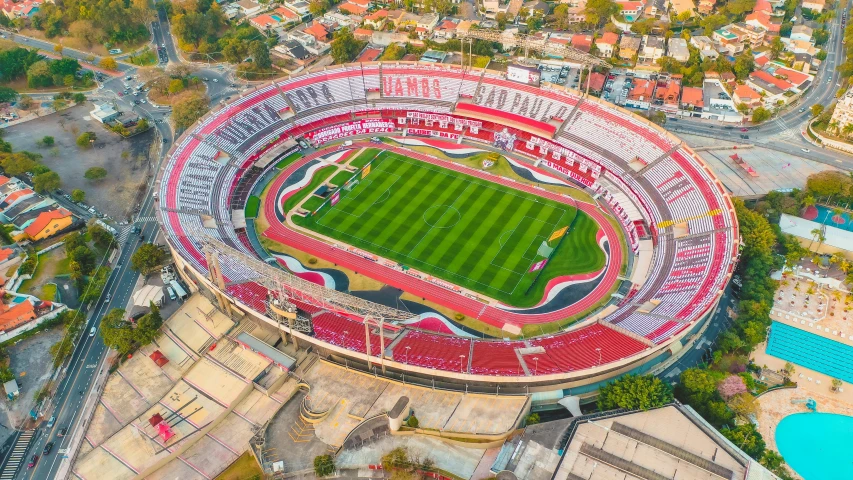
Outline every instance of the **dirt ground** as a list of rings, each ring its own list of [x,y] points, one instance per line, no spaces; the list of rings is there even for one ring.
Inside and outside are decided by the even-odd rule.
[[[52,373],[52,363],[49,351],[51,346],[61,340],[64,331],[63,327],[57,327],[39,333],[7,348],[11,361],[10,366],[19,385],[20,395],[17,399],[11,402],[5,398],[0,399],[0,442],[4,441],[12,432],[9,427],[17,427],[28,418],[29,413],[35,404],[34,399],[35,394],[48,380]]]
[[[105,129],[88,114],[94,106],[88,102],[63,111],[6,128],[4,134],[4,139],[12,144],[15,151],[26,150],[42,154],[44,164],[58,173],[62,180],[62,189],[67,192],[80,188],[86,192],[86,202],[117,220],[124,220],[137,203],[138,194],[146,186],[146,176],[149,172],[149,149],[153,140],[153,129],[129,139],[125,139]],[[85,131],[96,132],[97,138],[94,148],[82,149],[76,146],[76,138]],[[85,170],[92,167],[103,167],[109,172],[107,178],[97,183],[84,179]],[[36,142],[46,135],[55,137],[55,148],[40,148]]]

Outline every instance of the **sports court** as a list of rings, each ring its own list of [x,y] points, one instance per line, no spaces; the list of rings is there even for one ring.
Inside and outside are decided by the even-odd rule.
[[[596,244],[597,224],[576,208],[389,152],[384,151],[348,182],[336,200],[335,195],[311,217],[295,217],[298,224],[322,234],[512,305],[523,306],[534,304],[542,297],[542,287],[537,289],[552,277],[594,271],[604,264],[604,254]]]

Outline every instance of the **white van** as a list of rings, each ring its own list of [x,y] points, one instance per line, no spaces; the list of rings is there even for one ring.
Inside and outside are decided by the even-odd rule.
[[[176,294],[174,290],[170,285],[168,288],[167,286],[167,290],[170,300],[175,301],[177,298]]]

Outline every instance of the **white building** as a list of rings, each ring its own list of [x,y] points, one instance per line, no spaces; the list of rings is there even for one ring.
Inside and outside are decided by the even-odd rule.
[[[853,86],[837,101],[830,123],[837,122],[839,129],[843,129],[847,124],[853,123]]]
[[[667,55],[680,62],[685,62],[689,60],[690,54],[686,40],[678,37],[669,38],[668,51]]]

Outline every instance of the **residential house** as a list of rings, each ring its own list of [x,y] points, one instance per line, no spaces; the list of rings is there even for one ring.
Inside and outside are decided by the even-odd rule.
[[[309,3],[303,0],[285,0],[284,3],[285,6],[299,15],[306,15],[310,13],[309,7]]]
[[[457,24],[450,20],[444,20],[435,28],[434,35],[435,38],[451,39],[455,37],[457,29]]]
[[[33,198],[41,198],[34,191],[28,188],[23,188],[14,191],[3,197],[2,201],[0,201],[0,210],[4,211],[4,212],[13,208],[19,204]]]
[[[712,13],[716,4],[716,0],[699,0],[699,3],[697,7],[697,11],[703,15],[708,15]]]
[[[814,56],[818,53],[819,49],[815,47],[811,41],[797,40],[793,40],[789,38],[782,37],[781,40],[785,46],[785,50],[797,54],[806,54]]]
[[[252,0],[241,0],[235,3],[239,8],[242,14],[247,17],[254,15],[261,11],[262,7],[259,3]]]
[[[431,33],[437,26],[439,22],[440,18],[438,14],[432,13],[428,13],[421,16],[417,22],[415,27],[424,29],[427,33]]]
[[[799,40],[811,43],[815,43],[812,41],[813,29],[805,25],[797,25],[792,28],[791,33],[789,38],[792,40]]]
[[[741,38],[736,34],[725,28],[721,28],[713,32],[712,37],[717,42],[731,55],[736,55],[744,50],[744,45]]]
[[[295,40],[288,40],[273,48],[273,50],[282,53],[287,57],[303,62],[311,57],[311,53],[307,51],[302,44]]]
[[[35,220],[22,231],[30,241],[38,241],[52,236],[62,231],[68,227],[73,223],[73,216],[70,211],[63,208],[54,210],[41,212]]]
[[[304,33],[310,35],[320,42],[326,42],[331,39],[330,31],[322,24],[316,21],[314,24],[304,29]]]
[[[638,60],[640,63],[653,64],[660,58],[664,56],[665,50],[665,39],[662,37],[648,35],[644,35],[642,39],[642,47],[638,53]]]
[[[643,16],[649,18],[660,18],[667,10],[668,0],[647,0],[644,7],[643,12]]]
[[[44,321],[53,318],[59,313],[66,309],[65,305],[48,301],[41,300],[33,296],[10,292],[0,287],[0,341],[5,342],[21,334],[36,327]]]
[[[390,10],[387,13],[386,19],[393,24],[395,28],[399,28],[403,23],[404,18],[409,14],[404,10]]]
[[[643,12],[645,5],[645,1],[639,1],[630,0],[626,1],[616,1],[617,5],[622,6],[621,15],[624,16],[628,23],[632,23],[638,19],[639,19]]]
[[[599,56],[606,58],[609,58],[613,56],[615,48],[619,42],[619,35],[613,32],[605,32],[601,37],[595,40],[595,44],[598,51]]]
[[[733,92],[732,98],[736,104],[742,104],[746,106],[751,110],[762,105],[762,95],[749,86],[750,85],[737,85]]]
[[[510,2],[506,0],[482,0],[482,6],[486,13],[489,18],[493,18],[498,13],[505,13],[509,10]]]
[[[540,0],[534,0],[524,4],[524,6],[528,11],[530,15],[538,15],[544,18],[550,12],[550,8],[549,4],[544,1]]]
[[[678,37],[673,37],[669,39],[667,56],[668,56],[680,62],[687,62],[690,57],[690,52],[687,45],[687,41],[685,39]]]
[[[119,117],[119,112],[114,109],[111,104],[105,103],[95,103],[95,108],[90,111],[90,116],[97,121],[103,124],[107,124]]]
[[[640,37],[629,35],[623,35],[620,40],[619,47],[618,57],[623,59],[630,60],[639,54],[642,38]]]
[[[572,36],[571,42],[571,46],[580,51],[587,53],[589,53],[591,49],[593,38],[591,35],[585,34],[576,34]]]
[[[789,68],[779,66],[781,67],[775,67],[772,72],[774,76],[779,77],[791,83],[796,90],[804,90],[812,82],[814,77],[807,73]]]
[[[784,93],[794,87],[793,84],[784,79],[778,78],[764,70],[758,70],[751,73],[745,83],[760,93],[764,94],[764,102],[768,105],[774,105],[781,101],[783,104],[785,100]]]
[[[704,106],[703,97],[703,92],[702,88],[696,87],[683,87],[681,94],[681,109],[685,111],[696,112],[701,112]]]
[[[367,26],[373,27],[374,30],[381,30],[384,26],[386,22],[388,14],[388,11],[384,9],[380,9],[366,16],[363,23]]]
[[[694,16],[694,12],[696,9],[696,5],[694,0],[669,0],[670,10],[670,15],[674,17],[683,13],[684,12],[689,12],[691,17]]]
[[[648,110],[654,97],[655,82],[647,79],[635,79],[633,88],[629,91],[625,105],[629,107],[645,110]]]
[[[10,0],[0,0],[0,6],[4,15],[9,19],[24,18],[30,18],[34,15],[39,12],[41,2],[32,0],[25,0],[17,2]]]
[[[679,101],[681,93],[681,87],[682,75],[673,75],[668,78],[664,76],[658,78],[654,94],[653,106],[657,109],[672,114],[676,114],[679,108]]]
[[[363,41],[371,41],[375,31],[373,30],[362,28],[356,28],[353,32],[354,37],[358,40]]]
[[[250,24],[262,32],[266,32],[270,30],[279,25],[278,19],[274,18],[269,14],[261,14],[249,20]]]
[[[804,9],[810,9],[821,14],[826,6],[826,0],[803,0],[801,7]]]
[[[744,23],[754,28],[760,28],[771,34],[778,35],[780,31],[781,25],[780,23],[771,22],[771,14],[764,11],[754,11],[754,12],[746,16]]]
[[[606,81],[606,77],[603,73],[593,72],[588,78],[588,82],[589,92],[599,96],[602,92]],[[586,88],[587,85],[581,85],[581,88]]]
[[[366,0],[348,0],[345,2],[340,4],[338,8],[341,12],[343,12],[355,15],[365,15],[368,11],[368,7],[364,6],[364,4],[371,4]]]
[[[845,128],[848,124],[853,123],[853,86],[847,90],[847,91],[837,102],[830,123],[837,123],[839,131]]]
[[[355,61],[358,62],[373,62],[377,60],[383,53],[383,49],[373,48],[366,48],[361,54]]]

